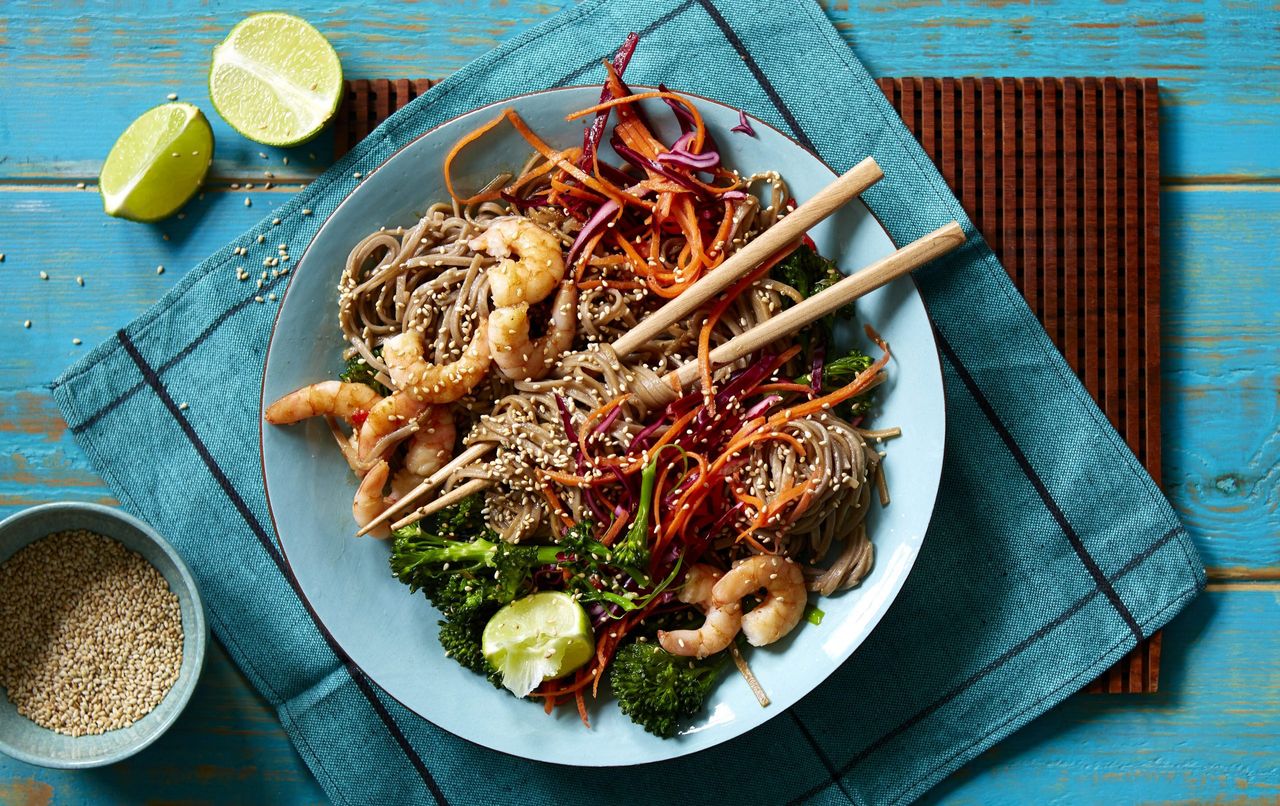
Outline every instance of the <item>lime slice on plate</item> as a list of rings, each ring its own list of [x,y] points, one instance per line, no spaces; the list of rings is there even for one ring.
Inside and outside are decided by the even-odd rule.
[[[110,215],[135,221],[150,222],[162,219],[177,211],[198,189],[211,163],[213,152],[213,135],[209,123],[199,109],[188,103],[167,103],[147,111],[134,121],[118,139],[104,162],[99,181],[105,211]]]
[[[343,72],[337,55],[331,44],[309,23],[293,15],[272,12],[252,15],[235,26],[224,41],[214,48],[209,80],[211,101],[218,112],[238,133],[256,142],[274,146],[293,146],[304,142],[317,135],[333,116],[342,98]]]
[[[487,623],[482,636],[482,652],[487,661],[503,675],[503,685],[519,697],[526,696],[545,680],[561,677],[584,665],[594,653],[594,638],[587,612],[572,597],[562,592],[553,591],[537,593],[512,602],[501,609]]]

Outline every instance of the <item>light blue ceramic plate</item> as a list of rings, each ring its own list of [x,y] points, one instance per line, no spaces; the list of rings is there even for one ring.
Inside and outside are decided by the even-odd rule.
[[[0,523],[0,563],[26,545],[50,533],[83,528],[112,538],[136,552],[158,569],[178,598],[184,635],[183,658],[177,682],[154,710],[129,727],[94,736],[70,737],[41,727],[20,714],[8,699],[0,694],[0,752],[27,763],[56,768],[76,769],[102,766],[125,759],[153,743],[173,724],[188,702],[200,676],[209,633],[200,596],[193,577],[175,550],[147,524],[117,509],[89,503],[67,502],[42,505],[18,512]]]
[[[937,351],[921,300],[911,280],[901,279],[858,302],[859,317],[885,335],[895,354],[876,425],[901,425],[905,435],[888,446],[887,474],[894,501],[887,510],[872,507],[871,532],[877,551],[875,569],[860,588],[821,602],[827,616],[819,627],[806,624],[777,645],[752,652],[749,662],[774,704],[762,710],[740,676],[730,671],[715,689],[703,716],[676,738],[661,741],[632,724],[607,697],[593,708],[591,730],[584,728],[572,708],[547,717],[536,703],[519,701],[444,657],[436,639],[437,614],[421,595],[414,596],[388,573],[386,543],[354,537],[349,505],[357,483],[339,455],[323,421],[262,430],[265,479],[271,511],[290,564],[312,606],[341,646],[388,694],[439,726],[478,744],[523,757],[573,765],[625,765],[673,758],[729,740],[781,713],[827,678],[865,639],[898,593],[917,555],[931,515],[940,474],[944,437],[943,389]],[[510,105],[548,142],[565,145],[581,142],[582,123],[566,123],[563,115],[597,102],[599,88],[568,88],[521,97],[457,118],[422,136],[373,171],[328,219],[301,259],[280,310],[266,364],[263,399],[270,401],[300,386],[333,377],[341,366],[335,290],[347,253],[363,236],[384,226],[410,225],[431,201],[448,198],[441,175],[442,158],[457,138],[493,117],[499,107]],[[801,201],[831,182],[833,171],[784,135],[757,121],[755,139],[728,131],[737,121],[737,111],[705,100],[699,106],[729,165],[742,172],[777,169]],[[893,251],[888,236],[860,203],[851,204],[810,232],[822,252],[849,272]],[[518,169],[530,150],[515,132],[502,125],[454,164],[460,189],[478,188],[499,172]],[[665,107],[655,106],[650,120],[669,123]],[[667,143],[679,132],[664,131]]]

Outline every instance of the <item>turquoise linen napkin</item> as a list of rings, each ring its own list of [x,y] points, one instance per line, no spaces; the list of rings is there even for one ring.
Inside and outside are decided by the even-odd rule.
[[[169,534],[200,580],[215,633],[252,683],[273,704],[297,748],[331,798],[343,803],[533,804],[699,802],[901,803],[914,799],[955,769],[1091,680],[1179,611],[1205,584],[1202,566],[1169,504],[1069,370],[948,188],[819,7],[806,0],[587,0],[472,63],[397,114],[276,214],[202,262],[171,294],[56,380],[53,393],[79,444],[128,509]],[[917,275],[944,360],[948,431],[941,492],[923,551],[900,597],[873,635],[831,679],[784,714],[737,740],[680,760],[633,768],[597,770],[559,767],[504,756],[455,738],[398,705],[346,657],[303,602],[279,550],[264,498],[257,433],[261,366],[275,310],[253,296],[283,290],[284,276],[260,292],[229,280],[234,265],[268,258],[277,242],[306,243],[358,180],[423,132],[466,111],[519,93],[602,79],[599,63],[633,29],[643,38],[627,77],[635,85],[659,83],[717,98],[785,130],[839,172],[873,154],[891,177],[863,196],[897,243],[907,242],[954,218],[970,233],[966,247]]]

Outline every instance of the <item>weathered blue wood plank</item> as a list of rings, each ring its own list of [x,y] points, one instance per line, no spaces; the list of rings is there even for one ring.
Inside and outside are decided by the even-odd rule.
[[[326,802],[324,794],[289,742],[271,709],[252,690],[216,642],[211,643],[205,669],[188,708],[165,736],[131,760],[102,769],[87,771],[51,771],[23,764],[0,755],[0,804],[82,804],[164,802],[317,804]]]
[[[1280,177],[1280,152],[1274,146],[1280,119],[1273,65],[1280,61],[1280,39],[1274,34],[1275,11],[1261,1],[1078,3],[1058,0],[1033,6],[966,0],[960,3],[827,0],[825,6],[839,29],[876,75],[1135,75],[1159,77],[1163,90],[1163,156],[1165,176]],[[94,176],[109,146],[132,118],[173,91],[202,107],[213,118],[218,142],[216,177],[260,176],[259,147],[236,136],[211,112],[205,84],[209,52],[238,19],[263,8],[251,0],[235,0],[198,8],[153,1],[52,8],[17,1],[0,9],[0,178],[76,180]],[[311,0],[290,5],[333,40],[351,77],[441,77],[554,11],[558,4],[524,0],[491,3],[387,2],[373,7],[348,0]],[[328,148],[321,144],[294,150],[288,175],[309,176],[316,168],[305,155]]]
[[[1167,628],[1162,689],[1158,695],[1074,697],[978,759],[926,797],[925,804],[951,804],[1072,806],[1095,803],[1132,803],[1156,801],[1274,803],[1280,787],[1280,629],[1280,584],[1213,588]],[[323,798],[265,704],[249,691],[220,648],[215,648],[191,706],[170,734],[135,759],[101,772],[71,773],[41,770],[0,757],[0,803],[39,803],[166,802],[310,804]]]
[[[1262,568],[1274,577],[1280,569],[1280,288],[1275,283],[1276,232],[1280,232],[1280,187],[1257,190],[1173,191],[1162,196],[1163,309],[1164,479],[1166,488],[1195,537],[1203,556],[1224,575],[1250,576]]]
[[[1280,291],[1272,282],[1275,232],[1280,231],[1280,190],[1201,188],[1169,189],[1163,194],[1165,275],[1165,480],[1167,489],[1195,535],[1208,563],[1231,575],[1280,575],[1280,440],[1273,425],[1280,420],[1275,391],[1280,384]],[[6,339],[0,389],[0,434],[8,438],[0,455],[0,508],[60,497],[66,488],[93,498],[106,494],[68,437],[55,428],[56,413],[39,387],[70,362],[143,311],[210,250],[233,238],[288,197],[286,192],[212,193],[192,204],[186,219],[155,227],[108,219],[98,211],[97,195],[86,190],[0,189],[0,247],[7,259],[0,267],[0,332]],[[50,222],[76,222],[76,237],[68,237],[51,233]],[[84,288],[74,284],[77,273],[86,277]],[[251,296],[253,280],[242,285]],[[44,431],[60,435],[49,442]]]

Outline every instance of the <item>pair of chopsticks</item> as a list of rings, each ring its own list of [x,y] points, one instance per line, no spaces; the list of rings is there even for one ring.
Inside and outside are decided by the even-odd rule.
[[[875,159],[868,157],[813,196],[694,284],[613,343],[612,348],[621,360],[674,324],[688,318],[718,294],[775,254],[794,247],[806,231],[884,177]],[[794,332],[866,294],[959,247],[966,240],[962,229],[954,220],[844,279],[711,351],[711,362],[722,366],[746,356],[785,335]],[[491,444],[476,444],[464,451],[357,532],[362,536],[394,517],[412,502],[446,482],[459,469],[482,458],[494,449]],[[398,529],[440,510],[492,485],[487,479],[473,479],[442,495],[391,525]],[[687,387],[698,375],[697,361],[691,361],[663,378],[673,386]]]

